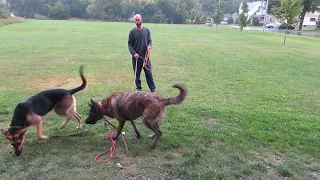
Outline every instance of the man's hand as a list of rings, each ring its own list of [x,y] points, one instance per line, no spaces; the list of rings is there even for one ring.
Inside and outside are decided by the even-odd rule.
[[[150,52],[152,47],[151,46],[151,45],[148,45],[147,47]]]
[[[134,56],[136,60],[138,60],[140,56],[138,55],[140,54],[135,53]]]

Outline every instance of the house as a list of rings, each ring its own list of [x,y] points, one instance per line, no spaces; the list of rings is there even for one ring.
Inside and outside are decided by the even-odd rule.
[[[253,2],[248,2],[248,19],[254,17],[258,17],[259,19],[259,23],[262,24],[264,23],[264,18],[266,18],[266,24],[269,23],[273,23],[277,20],[271,15],[265,13],[267,13],[266,6],[266,1],[257,1]],[[239,8],[239,14],[243,13],[242,12],[242,3],[241,1]]]
[[[315,30],[317,28],[320,18],[320,11],[315,11],[314,13],[310,12],[305,14],[304,20],[303,23],[302,30]],[[297,26],[296,25],[295,30],[298,30],[299,26]]]

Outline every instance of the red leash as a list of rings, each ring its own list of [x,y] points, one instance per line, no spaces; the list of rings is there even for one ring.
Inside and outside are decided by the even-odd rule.
[[[96,156],[95,157],[94,159],[96,163],[101,164],[109,162],[111,159],[116,158],[118,157],[115,157],[114,157],[116,150],[116,140],[113,140],[114,133],[112,130],[109,134],[109,138],[111,142],[111,146],[110,149],[107,150],[101,153]],[[126,149],[126,153],[120,156],[117,158],[125,156],[128,152],[128,148],[124,137],[124,132],[122,132],[121,135],[122,139]],[[110,155],[108,159],[100,161],[98,159],[103,155],[107,153],[108,152],[110,152]],[[117,128],[112,124],[108,121],[108,120],[104,118],[104,121],[108,123],[115,128]],[[105,126],[107,126],[106,123]]]
[[[109,134],[109,138],[111,142],[112,146],[111,144],[111,148],[97,155],[94,159],[96,163],[101,164],[109,162],[114,156],[116,149],[116,141],[114,140],[113,139],[114,132],[112,130]],[[98,160],[100,157],[108,152],[110,151],[110,155],[108,159],[100,161]]]

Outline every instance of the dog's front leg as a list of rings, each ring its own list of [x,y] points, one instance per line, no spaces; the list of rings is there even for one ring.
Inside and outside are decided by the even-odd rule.
[[[141,137],[140,133],[136,127],[136,126],[133,120],[130,120],[130,121],[132,124],[136,134],[137,138],[141,138]]]
[[[43,136],[42,131],[43,133],[42,126],[42,119],[39,123],[38,121],[37,128],[37,133],[39,140],[46,140],[50,138],[47,136]]]
[[[114,135],[113,140],[116,140],[121,133],[125,123],[125,120],[118,120],[119,122],[117,129],[117,134]]]

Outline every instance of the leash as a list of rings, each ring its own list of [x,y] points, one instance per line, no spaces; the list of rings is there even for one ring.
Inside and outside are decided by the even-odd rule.
[[[139,60],[136,60],[135,69],[135,74],[133,83],[133,87],[132,92],[133,92],[136,86],[135,82],[136,78],[137,68],[137,61]]]
[[[114,157],[116,150],[116,140],[113,140],[114,133],[112,130],[109,134],[109,139],[111,142],[111,147],[108,149],[96,155],[94,159],[96,163],[101,164],[107,163],[108,162],[112,159],[119,158],[125,156],[128,152],[128,148],[123,133],[121,133],[121,136],[124,143],[126,149],[126,153],[118,157]],[[145,57],[138,56],[144,60],[143,63],[143,67],[149,70],[146,66],[148,64],[150,55],[151,49],[148,48]],[[133,88],[132,93],[134,90],[136,85],[135,83],[137,71],[137,64],[138,60],[136,60],[135,71],[134,81],[133,84]],[[109,158],[101,161],[98,160],[101,156],[107,153],[108,152],[110,152]],[[105,122],[106,123],[110,124],[112,126],[116,129],[117,129],[116,126],[115,126],[107,120],[108,119],[103,118]],[[105,125],[106,127],[106,124]]]
[[[149,64],[150,59],[151,49],[147,48],[147,50],[145,56],[146,57],[139,56],[139,58],[143,59],[143,67],[147,69],[148,71],[149,69],[147,67],[148,62]],[[135,72],[135,74],[134,79],[132,92],[133,92],[136,86],[135,82],[136,78],[137,68],[137,61],[140,59],[136,59]]]
[[[116,140],[113,140],[114,133],[112,130],[109,134],[109,139],[111,142],[111,147],[108,149],[102,152],[97,155],[96,155],[94,159],[97,164],[103,164],[109,162],[111,159],[120,158],[124,156],[128,153],[128,148],[124,137],[124,133],[121,133],[121,136],[124,143],[126,149],[126,153],[120,156],[116,157],[114,157],[116,150]],[[102,156],[108,152],[110,152],[109,158],[104,160],[99,161],[98,159]],[[106,122],[115,128],[116,128],[113,124],[108,121],[107,119],[103,118],[105,122]],[[106,124],[105,125],[106,127]]]

